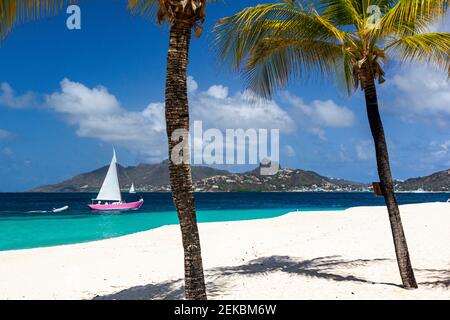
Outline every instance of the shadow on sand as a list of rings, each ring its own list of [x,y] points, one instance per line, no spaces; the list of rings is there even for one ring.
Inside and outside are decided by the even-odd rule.
[[[109,295],[99,296],[95,297],[93,300],[161,300],[179,300],[184,298],[184,284],[182,278],[177,280],[171,281],[154,284],[149,284],[141,286],[138,286],[123,290]]]
[[[256,259],[242,265],[216,268],[206,270],[207,287],[208,295],[211,299],[217,296],[222,292],[227,289],[227,280],[236,275],[245,275],[250,276],[264,274],[264,275],[276,272],[282,272],[304,276],[325,279],[340,282],[356,282],[374,284],[381,284],[400,287],[400,284],[376,282],[350,275],[341,275],[336,273],[336,269],[348,269],[360,266],[367,266],[382,262],[389,261],[389,259],[376,259],[366,260],[362,259],[354,260],[346,260],[342,259],[338,256],[330,256],[317,258],[308,260],[304,260],[287,256],[271,256]],[[184,284],[183,279],[177,279],[172,281],[133,287],[113,294],[95,297],[96,300],[124,300],[171,299],[184,299]],[[450,271],[446,270],[416,269],[420,274],[426,273],[426,277],[435,281],[423,282],[419,284],[432,287],[441,286],[448,287],[450,280]]]
[[[419,286],[426,286],[436,288],[438,287],[446,289],[450,289],[450,270],[430,269],[415,269],[415,273],[416,272],[421,274],[421,278],[427,278],[431,280],[427,281],[419,282]]]
[[[279,271],[303,276],[325,279],[335,281],[346,281],[376,284],[382,284],[400,287],[399,285],[392,283],[382,283],[376,282],[350,275],[341,275],[336,273],[335,269],[343,269],[361,266],[367,266],[374,263],[383,262],[389,259],[355,260],[344,260],[336,256],[322,257],[308,260],[304,260],[287,256],[271,256],[252,260],[245,264],[237,266],[223,267],[210,269],[205,272],[207,281],[208,296],[213,297],[219,294],[219,289],[222,291],[227,288],[227,279],[235,275],[244,275],[251,276],[253,275],[268,274]],[[184,284],[183,279],[177,279],[172,281],[133,287],[112,294],[94,297],[95,300],[128,300],[169,299],[184,299]]]

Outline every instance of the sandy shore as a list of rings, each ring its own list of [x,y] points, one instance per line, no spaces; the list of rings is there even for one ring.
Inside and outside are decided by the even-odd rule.
[[[200,229],[209,298],[217,299],[450,299],[450,203],[433,203],[401,206],[402,216],[412,261],[420,288],[416,290],[405,290],[400,288],[401,282],[397,268],[386,209],[382,207],[360,207],[338,212],[299,212],[272,219],[234,222],[200,224]],[[166,226],[161,228],[118,238],[81,244],[25,250],[0,252],[0,299],[178,299],[183,297],[183,267],[181,241],[178,226]]]

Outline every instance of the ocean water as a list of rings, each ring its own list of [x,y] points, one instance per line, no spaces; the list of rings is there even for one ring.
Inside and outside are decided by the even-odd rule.
[[[145,202],[140,211],[113,213],[91,212],[86,205],[96,194],[82,193],[0,193],[0,250],[22,249],[76,243],[115,237],[151,229],[166,225],[179,223],[169,193],[142,193]],[[384,205],[383,199],[368,193],[197,193],[196,200],[199,222],[206,222],[248,220],[275,217],[294,211],[341,210],[356,206],[369,206]],[[400,204],[431,202],[444,202],[450,197],[449,193],[399,193],[398,198]],[[47,211],[69,205],[69,210],[59,213],[52,213]],[[125,195],[127,201],[138,200],[136,195]]]

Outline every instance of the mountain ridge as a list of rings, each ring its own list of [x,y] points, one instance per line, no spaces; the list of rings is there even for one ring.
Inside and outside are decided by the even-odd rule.
[[[131,166],[125,167],[119,164],[117,165],[118,175],[122,190],[130,189],[132,183],[134,183],[137,189],[142,191],[143,186],[151,186],[155,187],[169,185],[169,180],[168,163],[167,160],[160,163],[154,164],[140,164],[136,166]],[[107,165],[97,169],[77,175],[71,178],[58,183],[40,186],[31,190],[31,192],[98,192],[100,188],[109,166]],[[193,182],[197,181],[213,175],[226,174],[230,173],[227,171],[204,166],[193,166],[192,169]]]
[[[243,173],[236,173],[205,166],[192,166],[192,173],[195,191],[202,192],[276,191],[371,191],[373,187],[369,184],[327,177],[310,170],[280,168],[277,174],[270,176],[260,175],[260,166]],[[137,191],[146,192],[159,192],[170,191],[168,161],[166,160],[160,163],[152,164],[143,164],[125,167],[118,165],[118,177],[123,191],[128,190],[133,182]],[[77,175],[71,178],[55,184],[44,185],[34,188],[30,192],[98,192],[106,174],[108,166],[104,166],[97,169]],[[450,191],[450,169],[434,173],[428,176],[413,178],[403,181],[395,181],[396,191]]]

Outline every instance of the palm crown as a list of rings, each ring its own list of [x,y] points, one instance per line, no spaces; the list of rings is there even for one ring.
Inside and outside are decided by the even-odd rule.
[[[171,21],[178,20],[182,22],[189,23],[194,27],[197,35],[200,35],[206,15],[206,6],[207,0],[128,0],[128,7],[131,11],[151,16],[156,16],[158,22]],[[6,36],[14,25],[26,19],[28,20],[42,16],[48,16],[57,13],[62,7],[64,3],[76,3],[76,0],[0,0],[0,40]]]
[[[189,24],[195,29],[197,37],[201,34],[206,15],[206,6],[207,0],[128,0],[128,6],[130,10],[147,15],[152,17],[156,15],[157,21],[159,23],[166,21],[172,22],[176,21]]]
[[[446,13],[448,0],[332,0],[298,1],[291,0],[273,4],[263,4],[247,8],[232,16],[221,19],[215,27],[216,43],[220,58],[242,72],[250,88],[265,97],[270,97],[275,89],[286,85],[291,77],[306,79],[310,74],[337,77],[340,83],[343,76],[349,94],[360,85],[364,87],[366,80],[377,79],[380,83],[384,82],[383,62],[391,55],[396,55],[403,61],[426,61],[440,66],[450,72],[449,54],[450,44],[450,34],[446,32],[429,32],[429,26]]]

